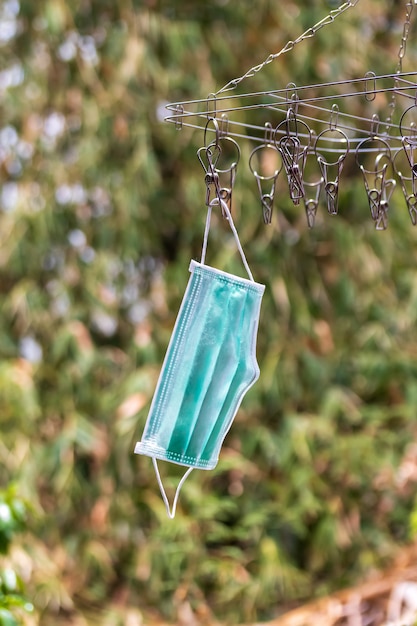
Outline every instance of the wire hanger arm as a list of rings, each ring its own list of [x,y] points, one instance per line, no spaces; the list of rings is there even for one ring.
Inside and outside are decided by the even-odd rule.
[[[309,38],[313,38],[319,30],[325,26],[333,23],[335,19],[339,17],[343,13],[352,7],[356,6],[359,0],[349,0],[345,2],[337,9],[332,10],[328,15],[313,26],[308,28],[306,31],[294,40],[290,40],[279,52],[271,54],[261,63],[248,70],[245,74],[238,78],[233,79],[214,94],[216,96],[226,91],[229,91],[233,89],[245,79],[253,76],[260,71],[267,65],[282,55],[292,50],[299,43]]]

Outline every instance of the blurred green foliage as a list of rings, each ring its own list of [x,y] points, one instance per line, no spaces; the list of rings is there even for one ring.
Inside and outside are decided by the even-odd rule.
[[[13,566],[7,559],[11,546],[16,534],[24,529],[26,524],[27,510],[26,504],[18,497],[16,485],[10,485],[6,490],[0,490],[0,626],[18,626],[21,622],[22,613],[27,614],[33,612],[33,606],[23,597],[23,582]]]
[[[416,238],[400,193],[394,199],[388,232],[374,232],[362,183],[356,172],[347,173],[340,194],[340,216],[325,217],[309,232],[302,211],[280,196],[270,228],[263,225],[255,183],[246,164],[251,148],[245,141],[233,200],[236,223],[255,278],[267,285],[257,347],[262,377],[248,395],[227,438],[218,467],[211,472],[195,472],[184,487],[176,519],[168,521],[149,459],[132,455],[135,441],[140,438],[159,370],[188,277],[188,262],[200,254],[205,213],[204,176],[195,154],[203,139],[200,133],[162,123],[165,102],[207,96],[325,16],[336,3],[323,0],[311,2],[214,2],[59,0],[1,0],[0,5],[0,88],[2,99],[0,138],[0,487],[13,480],[36,513],[19,543],[32,599],[42,625],[70,624],[81,614],[89,624],[133,624],[158,620],[235,623],[266,619],[299,602],[349,584],[390,559],[415,531],[416,438],[417,376],[417,315]],[[405,6],[385,0],[362,0],[359,6],[250,80],[245,90],[281,88],[291,81],[300,84],[395,70]],[[218,219],[209,242],[209,263],[240,273],[228,232]],[[181,472],[167,467],[165,481],[174,490]],[[410,43],[406,63],[415,63],[416,49]]]

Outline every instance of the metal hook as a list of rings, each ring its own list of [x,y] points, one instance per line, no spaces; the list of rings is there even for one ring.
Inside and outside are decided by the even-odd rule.
[[[376,76],[375,72],[371,71],[368,71],[365,75],[365,97],[368,102],[375,100],[376,96]],[[372,81],[372,86],[370,90],[368,86],[371,79]]]
[[[337,104],[333,104],[332,106],[330,118],[329,123],[329,130],[333,131],[337,129],[339,112],[339,108]]]
[[[206,137],[208,128],[210,123],[213,123],[214,128],[215,132],[215,140],[209,143],[210,146],[214,143],[217,149],[221,151],[219,142],[221,137],[220,128],[217,120],[214,116],[214,118],[209,118],[205,126],[204,135],[204,146],[208,147],[207,146],[207,142]]]
[[[264,126],[265,127],[264,140],[264,144],[266,145],[270,144],[274,144],[274,133],[272,125],[270,122],[266,122]]]
[[[295,110],[294,111],[293,107],[289,107],[287,111],[286,118],[286,132],[287,136],[291,136],[291,128],[290,126],[291,122],[294,122],[295,130],[295,136],[298,137],[298,122]]]
[[[227,114],[223,113],[221,116],[220,120],[219,133],[219,138],[227,136],[229,132],[229,119]]]
[[[380,120],[378,114],[374,113],[376,114],[373,114],[371,124],[371,135],[375,137],[378,135],[379,131]]]
[[[292,89],[297,89],[295,82],[291,82],[287,84],[286,91],[286,101],[289,106],[293,109],[295,114],[299,113],[298,112],[298,107],[299,97],[297,91],[293,91],[293,92],[290,97],[289,94]]]
[[[215,119],[217,116],[217,103],[216,94],[214,93],[209,93],[207,99],[206,104],[207,102],[207,117],[210,121],[210,119]],[[213,110],[210,110],[210,105],[213,104]]]

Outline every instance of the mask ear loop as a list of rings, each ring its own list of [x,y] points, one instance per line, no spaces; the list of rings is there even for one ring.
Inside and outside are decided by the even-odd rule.
[[[193,467],[189,467],[181,479],[176,489],[172,506],[172,509],[171,509],[165,489],[163,485],[158,466],[156,458],[152,456],[153,465],[159,487],[163,501],[165,505],[168,517],[171,519],[175,518],[177,504],[178,502],[180,491],[186,479],[194,468]]]
[[[206,256],[207,246],[211,220],[212,207],[220,205],[225,215],[234,236],[236,243],[239,252],[244,266],[249,278],[253,282],[255,282],[254,278],[250,269],[245,255],[235,226],[227,203],[222,198],[214,198],[208,206],[207,216],[204,234],[203,245],[201,259],[201,263],[204,264]]]
[[[212,157],[211,151],[208,147],[206,153],[209,167],[210,177],[209,185],[214,182],[216,190],[216,196],[212,201],[208,202],[208,208],[204,234],[201,258],[201,264],[205,263],[207,248],[208,238],[210,227],[212,211],[212,206],[221,206],[222,209],[231,229],[244,266],[249,278],[253,282],[255,282],[254,278],[250,269],[245,255],[235,226],[232,217],[230,210],[226,202],[222,199],[218,182],[218,177],[211,157]]]

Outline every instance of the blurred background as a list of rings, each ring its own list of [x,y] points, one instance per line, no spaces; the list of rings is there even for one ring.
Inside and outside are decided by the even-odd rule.
[[[249,169],[250,140],[240,142],[242,155],[233,196],[235,222],[256,281],[266,284],[257,350],[262,375],[243,402],[214,471],[193,473],[183,487],[176,519],[168,521],[149,458],[133,455],[134,443],[140,439],[161,364],[187,281],[189,260],[200,255],[205,216],[204,174],[195,153],[203,143],[203,132],[163,122],[166,102],[203,98],[282,47],[341,4],[330,1],[134,0],[0,0],[0,625],[103,625],[251,623],[271,620],[308,601],[357,584],[379,570],[385,571],[414,544],[417,532],[417,337],[416,233],[400,190],[393,195],[388,230],[376,233],[358,169],[346,170],[340,189],[338,217],[331,217],[321,205],[315,229],[308,228],[303,208],[294,206],[285,192],[277,199],[271,225],[264,226],[256,182]],[[359,5],[245,82],[241,89],[255,91],[363,76],[368,70],[385,74],[396,70],[406,8],[404,1],[361,0]],[[226,225],[218,218],[210,239],[208,263],[242,273]],[[412,26],[404,70],[416,68],[416,26]],[[171,466],[162,469],[171,494],[182,469]]]

